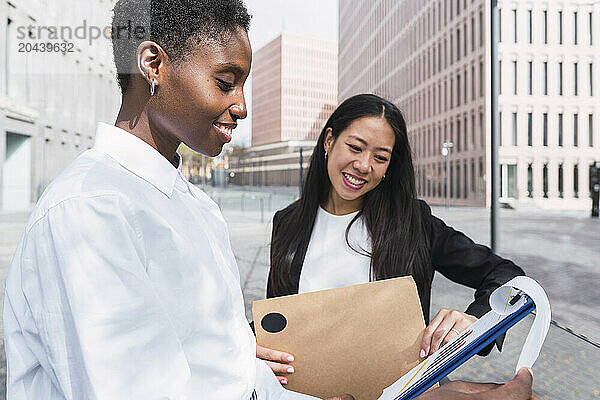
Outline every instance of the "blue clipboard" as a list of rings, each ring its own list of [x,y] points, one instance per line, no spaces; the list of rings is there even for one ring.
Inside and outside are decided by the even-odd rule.
[[[411,389],[401,395],[397,396],[394,400],[408,400],[416,398],[457,368],[473,356],[481,351],[496,340],[499,336],[503,334],[518,322],[535,310],[535,304],[532,299],[528,299],[526,303],[518,310],[505,318],[494,326],[483,335],[475,340],[463,349],[448,361],[446,365]]]

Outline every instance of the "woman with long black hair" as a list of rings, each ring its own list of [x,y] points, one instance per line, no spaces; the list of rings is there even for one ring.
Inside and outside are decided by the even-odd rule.
[[[425,320],[429,321],[431,286],[435,271],[454,281],[475,289],[475,300],[465,311],[441,310],[426,328],[422,343],[421,357],[425,357],[453,338],[489,310],[488,297],[494,290],[515,276],[525,274],[515,264],[494,254],[489,248],[476,244],[464,234],[453,229],[432,214],[429,206],[417,197],[413,164],[405,121],[399,109],[389,101],[372,94],[362,94],[347,99],[332,114],[322,131],[315,147],[300,199],[274,215],[271,248],[271,268],[268,280],[267,298],[344,286],[403,276],[412,276],[416,282]],[[287,365],[287,354],[259,348],[259,357],[271,360],[271,366],[282,382],[286,382],[285,374],[294,371]]]

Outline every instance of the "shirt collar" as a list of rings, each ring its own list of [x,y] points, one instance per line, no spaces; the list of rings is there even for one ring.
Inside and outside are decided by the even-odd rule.
[[[173,192],[176,179],[178,175],[178,171],[181,167],[181,157],[177,152],[176,155],[179,160],[178,168],[175,168],[166,158],[150,145],[134,135],[118,127],[103,123],[99,123],[97,128],[94,148],[106,154],[118,162],[124,168],[150,183],[170,198]]]

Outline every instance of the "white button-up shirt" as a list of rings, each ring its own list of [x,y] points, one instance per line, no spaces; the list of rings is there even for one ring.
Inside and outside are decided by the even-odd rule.
[[[255,341],[246,319],[238,269],[230,244],[225,222],[216,204],[201,191],[187,182],[178,170],[153,148],[133,135],[114,126],[99,124],[95,146],[81,155],[48,187],[33,211],[8,273],[4,306],[4,332],[8,369],[7,390],[10,399],[249,399],[255,387],[260,399],[308,398],[302,395],[284,390],[266,364],[255,357]]]

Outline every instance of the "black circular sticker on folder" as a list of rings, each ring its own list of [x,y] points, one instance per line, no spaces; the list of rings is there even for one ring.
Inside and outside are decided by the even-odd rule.
[[[287,324],[287,320],[282,314],[278,313],[269,313],[262,318],[261,323],[262,328],[266,331],[270,333],[276,333],[280,332],[285,328]]]

